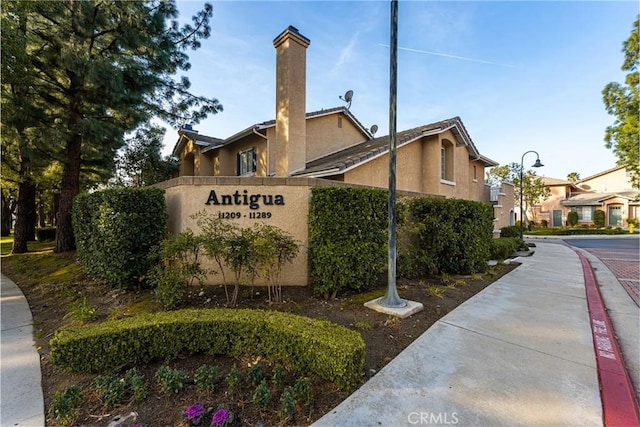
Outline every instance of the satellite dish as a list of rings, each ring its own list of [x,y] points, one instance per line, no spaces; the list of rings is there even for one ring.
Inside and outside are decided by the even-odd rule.
[[[339,96],[339,98],[349,104],[347,107],[349,110],[353,96],[353,90],[348,90],[345,94],[343,98],[343,96]]]
[[[374,124],[375,125],[372,125],[370,129],[370,133],[373,135],[375,135],[375,134],[378,130],[378,125]]]

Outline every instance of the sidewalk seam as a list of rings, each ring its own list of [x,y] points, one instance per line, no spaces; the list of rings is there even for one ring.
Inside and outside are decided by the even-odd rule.
[[[528,350],[551,357],[557,359],[572,363],[591,369],[596,369],[594,366],[578,362],[574,360],[561,357],[560,356],[544,352],[531,347],[525,346],[490,335],[454,324],[446,321],[439,321],[436,323],[441,323],[467,331],[475,334],[481,336],[485,337],[507,344],[515,346],[522,349]]]

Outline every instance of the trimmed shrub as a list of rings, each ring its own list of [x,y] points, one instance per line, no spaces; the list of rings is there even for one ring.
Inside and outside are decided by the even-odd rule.
[[[556,229],[547,229],[552,231],[548,233],[546,229],[541,229],[533,231],[530,235],[560,235],[558,236],[567,235],[614,235],[627,234],[628,232],[618,227],[614,228],[587,228],[580,227],[576,228]]]
[[[594,223],[597,228],[603,228],[605,225],[605,213],[603,210],[597,209],[594,213]]]
[[[36,228],[35,231],[36,239],[40,242],[55,241],[56,227],[44,227],[42,228]]]
[[[416,268],[414,274],[469,274],[486,270],[493,238],[493,210],[489,203],[455,199],[433,198],[417,198],[408,200],[408,216],[405,226],[410,229],[406,232],[410,237],[406,240],[410,242],[410,247],[400,249],[412,261],[406,262]]]
[[[570,211],[567,215],[567,223],[570,227],[574,227],[577,226],[579,220],[578,215],[578,213],[574,211]]]
[[[491,258],[497,260],[504,260],[510,255],[517,251],[522,250],[528,250],[528,248],[523,240],[518,237],[514,237],[502,238],[494,239],[491,242]]]
[[[513,226],[502,227],[500,230],[500,237],[503,238],[511,238],[515,237],[519,238],[520,236],[520,227],[515,225]]]
[[[96,324],[59,330],[50,342],[50,358],[54,364],[70,370],[82,372],[107,372],[127,366],[145,364],[155,360],[169,360],[185,354],[204,352],[234,356],[248,355],[265,357],[288,366],[302,373],[313,372],[343,388],[359,382],[364,364],[365,343],[359,333],[325,320],[312,319],[287,313],[259,310],[227,309],[182,310],[144,315]]]
[[[309,260],[310,276],[316,295],[333,296],[343,290],[361,290],[375,284],[387,264],[387,231],[388,217],[387,206],[388,200],[387,191],[374,189],[326,187],[312,188],[312,193],[309,216]]]
[[[103,280],[112,287],[128,289],[140,286],[142,280],[153,263],[148,256],[152,248],[158,244],[164,236],[167,217],[163,190],[156,188],[120,188],[106,190],[88,194],[81,194],[75,198],[72,213],[72,219],[79,261],[92,277]]]

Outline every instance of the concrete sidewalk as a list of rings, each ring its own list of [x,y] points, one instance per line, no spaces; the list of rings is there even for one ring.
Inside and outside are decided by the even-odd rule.
[[[316,422],[315,426],[392,426],[437,425],[508,426],[517,425],[602,425],[603,416],[595,355],[581,263],[573,250],[561,244],[539,243],[534,256],[518,259],[523,264],[441,319],[377,374],[336,408]]]
[[[41,385],[41,372],[39,355],[35,347],[33,337],[33,322],[31,312],[26,299],[16,284],[4,275],[0,275],[1,290],[0,297],[1,334],[0,339],[0,426],[23,426],[36,427],[45,425],[43,395]]]

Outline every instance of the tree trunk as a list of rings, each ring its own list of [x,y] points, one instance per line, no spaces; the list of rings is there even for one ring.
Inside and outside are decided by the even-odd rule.
[[[38,226],[42,228],[46,226],[47,222],[46,221],[45,204],[41,196],[38,201],[37,204],[37,208]]]
[[[16,219],[14,231],[14,239],[11,254],[27,253],[27,241],[35,239],[34,232],[30,219],[33,215],[34,204],[30,204],[31,194],[35,194],[35,186],[28,177],[22,180],[18,187],[18,193]]]
[[[29,179],[29,186],[27,190],[27,240],[32,241],[36,240],[35,233],[35,229],[37,225],[36,195],[36,185]]]
[[[0,234],[2,237],[9,236],[11,232],[12,224],[12,214],[13,214],[9,198],[5,196],[4,190],[1,193],[1,208],[0,217],[1,219]]]
[[[49,223],[54,226],[56,226],[57,225],[56,216],[57,213],[59,208],[59,204],[60,194],[58,193],[54,193],[52,199],[52,204],[50,208],[49,215]]]
[[[75,249],[75,242],[72,225],[72,210],[73,200],[79,193],[82,136],[77,133],[73,133],[68,140],[65,153],[66,160],[64,165],[60,192],[59,207],[56,220],[56,243],[54,251],[59,252],[71,251]]]

